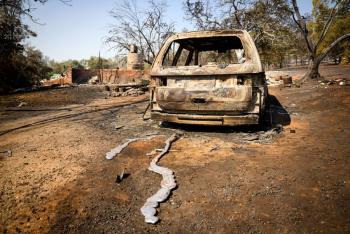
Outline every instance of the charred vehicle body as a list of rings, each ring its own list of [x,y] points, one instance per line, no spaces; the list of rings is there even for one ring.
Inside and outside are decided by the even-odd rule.
[[[159,52],[151,68],[151,93],[150,97],[151,115],[152,120],[190,124],[213,125],[225,125],[229,126],[251,124],[257,124],[264,114],[268,95],[264,71],[255,45],[248,32],[241,30],[226,30],[222,31],[209,31],[178,33],[168,38]]]

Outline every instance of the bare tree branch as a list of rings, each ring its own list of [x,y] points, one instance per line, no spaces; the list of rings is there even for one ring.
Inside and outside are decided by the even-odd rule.
[[[313,54],[315,51],[315,47],[314,47],[312,42],[308,37],[308,30],[304,19],[301,15],[296,0],[292,0],[292,3],[294,11],[292,14],[294,20],[298,26],[304,38],[307,45],[307,47],[310,53]],[[294,15],[294,13],[296,15],[296,19]]]
[[[174,31],[174,23],[165,21],[165,11],[166,7],[165,3],[159,0],[149,0],[148,3],[147,9],[141,9],[137,7],[137,0],[123,0],[122,4],[111,12],[112,17],[116,20],[116,24],[111,26],[106,42],[110,44],[119,51],[123,51],[131,44],[136,44],[139,48],[143,60],[152,61],[163,42],[164,39]]]
[[[327,56],[329,52],[341,42],[347,39],[350,39],[350,33],[348,33],[338,38],[328,46],[326,50],[316,59],[320,62]]]
[[[331,25],[334,19],[337,12],[337,7],[342,1],[342,0],[338,2],[336,2],[336,3],[332,9],[329,15],[328,19],[325,24],[318,40],[316,43],[315,48],[316,51],[317,49],[325,37],[330,28]]]

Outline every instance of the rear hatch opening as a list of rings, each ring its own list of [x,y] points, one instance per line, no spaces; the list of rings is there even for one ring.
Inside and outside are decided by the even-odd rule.
[[[162,60],[162,64],[163,68],[169,67],[190,66],[196,66],[201,67],[206,66],[224,68],[231,64],[240,64],[244,63],[246,59],[243,45],[240,39],[236,36],[228,36],[224,37],[199,38],[194,38],[175,40],[169,45],[165,54]]]

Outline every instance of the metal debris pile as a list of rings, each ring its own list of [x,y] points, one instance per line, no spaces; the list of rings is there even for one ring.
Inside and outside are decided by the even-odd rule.
[[[148,82],[144,82],[140,84],[133,84],[113,85],[105,85],[105,90],[109,93],[106,95],[114,97],[127,96],[132,96],[134,97],[139,96],[145,94],[148,90]]]
[[[346,86],[347,84],[347,80],[345,79],[336,79],[332,80],[320,80],[318,86],[319,87],[327,88],[328,86],[337,85],[342,86]]]
[[[142,95],[146,92],[142,90],[144,89],[136,88],[131,88],[129,89],[128,89],[124,92],[120,92],[116,93],[116,96],[135,96],[133,97],[137,96]]]
[[[253,133],[244,133],[242,137],[242,142],[253,142],[251,141],[262,143],[270,143],[273,139],[273,138],[277,136],[281,133],[283,132],[283,126],[281,125],[277,125],[277,126],[267,131],[260,131]]]

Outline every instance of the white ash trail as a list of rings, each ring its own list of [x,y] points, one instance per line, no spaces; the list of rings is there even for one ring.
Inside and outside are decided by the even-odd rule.
[[[155,208],[158,207],[159,203],[167,199],[170,194],[171,190],[176,187],[176,183],[173,171],[165,167],[161,167],[156,164],[164,154],[165,155],[169,150],[171,144],[179,138],[179,134],[174,134],[166,140],[166,145],[158,155],[152,160],[148,169],[152,171],[162,175],[163,178],[161,182],[161,188],[152,196],[147,199],[145,204],[140,209],[145,218],[145,222],[154,224],[160,219],[155,216],[157,212]]]
[[[155,137],[159,136],[161,135],[149,135],[151,136],[135,138],[131,139],[127,139],[127,141],[126,142],[122,144],[117,146],[117,147],[112,149],[110,152],[106,153],[106,159],[110,160],[114,158],[117,155],[125,148],[131,143],[136,141],[143,140],[149,140]]]

